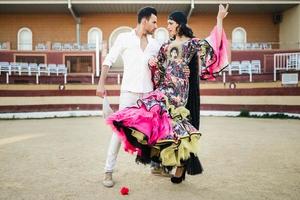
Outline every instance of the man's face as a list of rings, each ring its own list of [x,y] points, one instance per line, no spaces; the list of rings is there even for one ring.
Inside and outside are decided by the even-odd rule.
[[[145,30],[147,34],[153,34],[154,32],[157,28],[157,16],[156,16],[152,14],[149,19],[150,20],[144,19],[142,20],[145,20]]]

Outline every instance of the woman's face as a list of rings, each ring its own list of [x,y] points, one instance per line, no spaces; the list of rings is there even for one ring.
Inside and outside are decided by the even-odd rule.
[[[178,25],[174,20],[170,20],[169,18],[168,23],[168,24],[167,28],[169,32],[169,35],[172,37],[176,36],[177,32],[176,27],[177,29]]]

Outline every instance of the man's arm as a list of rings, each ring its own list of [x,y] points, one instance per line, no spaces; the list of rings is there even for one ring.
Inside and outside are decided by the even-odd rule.
[[[110,67],[107,65],[103,65],[101,71],[101,73],[97,88],[96,93],[96,95],[103,98],[105,95],[106,97],[105,85],[106,78]]]
[[[116,60],[121,53],[123,49],[123,46],[121,36],[119,35],[116,40],[112,48],[111,48],[109,53],[106,57],[104,61],[101,69],[101,73],[100,77],[96,91],[96,95],[102,98],[106,95],[105,84],[107,76],[109,69]]]

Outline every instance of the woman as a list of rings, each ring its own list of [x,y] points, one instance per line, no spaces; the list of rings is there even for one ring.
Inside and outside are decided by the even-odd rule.
[[[144,163],[148,163],[151,161],[159,162],[166,167],[177,167],[175,174],[170,180],[174,183],[181,183],[185,178],[185,172],[194,175],[202,172],[202,167],[197,157],[198,147],[198,141],[201,135],[199,131],[188,120],[189,112],[185,107],[187,104],[189,93],[189,74],[185,72],[198,52],[201,60],[201,70],[203,67],[201,78],[206,79],[213,79],[215,73],[218,73],[226,64],[226,51],[225,46],[226,39],[222,27],[222,21],[227,14],[228,5],[225,9],[221,4],[219,9],[217,26],[207,40],[201,40],[194,38],[192,30],[187,25],[187,20],[185,15],[181,12],[174,12],[169,16],[168,27],[171,35],[174,36],[174,40],[163,45],[160,50],[156,60],[151,62],[151,68],[155,90],[146,97],[138,100],[136,106],[128,107],[111,115],[107,121],[123,141],[125,150],[132,153],[137,152],[137,161]],[[176,49],[176,57],[174,57],[173,50]]]

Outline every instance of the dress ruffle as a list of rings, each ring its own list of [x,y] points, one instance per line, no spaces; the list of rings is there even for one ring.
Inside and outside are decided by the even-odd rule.
[[[125,151],[132,153],[137,152],[137,161],[147,164],[151,161],[159,162],[164,166],[174,167],[175,166],[180,166],[189,160],[192,154],[197,155],[199,148],[198,142],[202,133],[198,131],[188,122],[187,117],[189,115],[189,111],[182,106],[180,108],[170,104],[168,98],[158,91],[154,91],[150,95],[143,99],[139,99],[136,106],[128,107],[109,116],[107,122],[118,135],[124,145]]]

